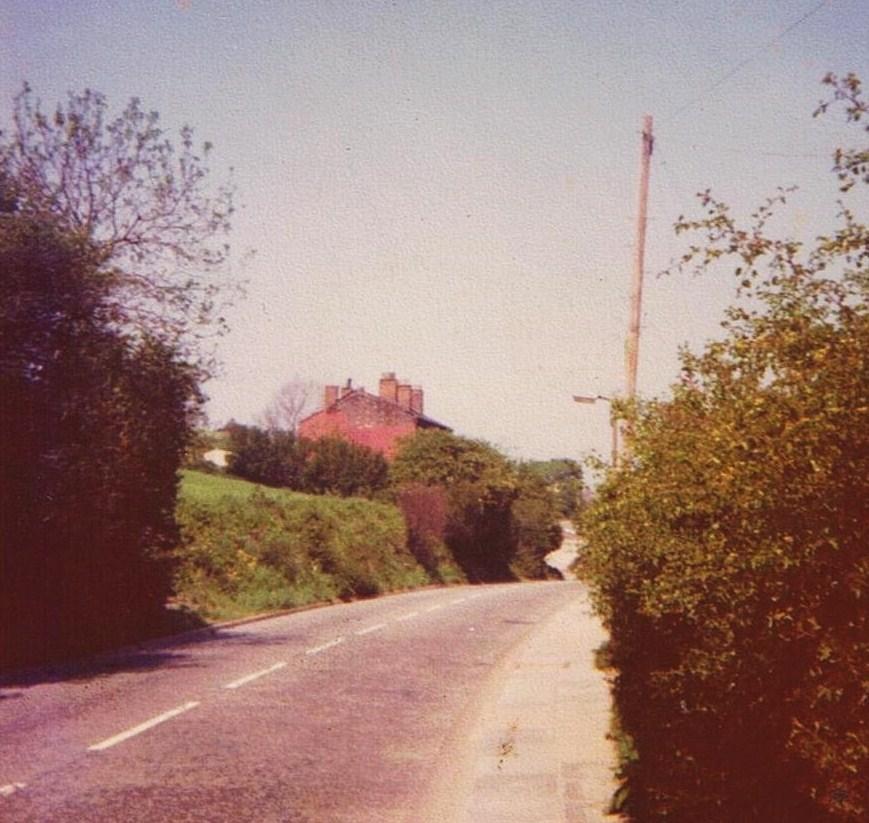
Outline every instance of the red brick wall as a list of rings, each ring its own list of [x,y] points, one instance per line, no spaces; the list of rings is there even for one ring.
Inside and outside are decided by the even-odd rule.
[[[299,436],[310,439],[318,439],[325,436],[338,436],[381,452],[389,459],[394,456],[398,438],[411,434],[416,430],[416,423],[414,419],[392,404],[383,402],[371,396],[358,393],[345,399],[336,407],[313,415],[300,423]]]

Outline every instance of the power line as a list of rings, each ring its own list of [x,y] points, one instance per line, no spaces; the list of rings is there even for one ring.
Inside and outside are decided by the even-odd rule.
[[[667,119],[671,121],[675,119],[683,113],[708,97],[708,95],[717,89],[757,58],[760,54],[778,43],[803,23],[822,9],[831,0],[822,0],[820,2],[767,43],[755,49],[752,54],[736,64],[710,86],[700,95],[681,107]]]

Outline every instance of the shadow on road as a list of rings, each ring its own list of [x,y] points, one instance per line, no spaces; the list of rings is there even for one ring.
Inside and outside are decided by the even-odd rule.
[[[215,627],[192,635],[168,637],[148,641],[136,648],[107,652],[81,659],[0,673],[0,690],[6,688],[27,688],[47,683],[84,681],[124,673],[146,672],[158,668],[193,668],[201,666],[192,650],[197,646],[208,643],[226,647],[239,646],[259,646],[280,645],[297,638],[282,634],[278,637],[264,636],[236,629],[222,629]],[[21,696],[17,694],[4,694],[0,691],[0,699]]]

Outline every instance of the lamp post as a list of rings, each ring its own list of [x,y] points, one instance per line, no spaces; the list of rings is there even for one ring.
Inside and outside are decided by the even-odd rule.
[[[611,417],[611,462],[614,469],[618,463],[618,425],[616,419]],[[594,404],[599,400],[611,404],[612,398],[601,395],[588,396],[580,395],[573,395],[573,400],[578,403],[583,404]]]

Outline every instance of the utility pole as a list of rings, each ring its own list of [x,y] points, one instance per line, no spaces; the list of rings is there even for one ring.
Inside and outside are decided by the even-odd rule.
[[[636,232],[635,255],[635,263],[633,272],[630,304],[629,327],[626,343],[626,395],[628,400],[634,399],[636,393],[643,280],[650,162],[654,140],[652,130],[652,115],[645,115],[643,121],[641,168]]]
[[[615,418],[611,418],[611,464],[614,469],[618,464],[619,445],[618,430],[618,422]],[[599,400],[611,404],[612,398],[601,395],[587,396],[589,395],[573,395],[574,402],[585,404],[594,404]]]

